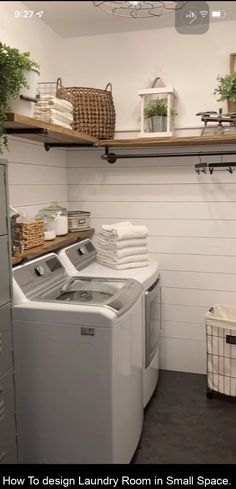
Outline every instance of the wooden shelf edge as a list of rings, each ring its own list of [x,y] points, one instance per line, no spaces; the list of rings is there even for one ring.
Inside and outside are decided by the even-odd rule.
[[[27,138],[27,129],[43,129],[47,130],[51,138],[55,137],[55,142],[60,141],[62,137],[68,138],[75,141],[75,143],[80,141],[81,142],[94,144],[98,142],[97,138],[71,129],[67,129],[61,126],[47,123],[30,117],[25,116],[15,113],[8,113],[7,118],[5,125],[6,129],[25,129],[26,131],[25,135],[21,134],[21,137]],[[20,136],[16,134],[16,136]]]
[[[221,135],[201,136],[188,136],[153,138],[122,139],[100,140],[96,143],[96,147],[115,147],[119,148],[126,147],[141,147],[145,148],[149,147],[153,147],[186,146],[194,145],[227,144],[236,144],[236,133],[234,134]]]
[[[26,260],[31,260],[35,258],[39,257],[50,252],[55,252],[62,248],[81,240],[92,237],[96,229],[91,228],[87,230],[69,233],[64,236],[58,237],[54,240],[50,241],[46,241],[42,246],[37,247],[27,250],[23,253],[12,257],[12,267],[19,264]]]

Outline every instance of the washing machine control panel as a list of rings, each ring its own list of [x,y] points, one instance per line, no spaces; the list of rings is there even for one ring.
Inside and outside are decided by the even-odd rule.
[[[32,262],[27,263],[17,269],[13,270],[13,275],[16,281],[25,294],[27,296],[31,296],[38,287],[42,285],[48,286],[54,282],[59,282],[64,275],[65,271],[63,266],[60,261],[56,255],[51,254],[45,258]]]
[[[37,265],[34,269],[34,270],[36,274],[36,275],[41,276],[43,276],[45,272],[45,270],[43,266],[41,265]]]

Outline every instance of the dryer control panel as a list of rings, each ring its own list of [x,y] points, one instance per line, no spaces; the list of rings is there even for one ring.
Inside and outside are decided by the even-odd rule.
[[[65,252],[70,261],[77,270],[80,271],[82,270],[92,263],[96,261],[96,253],[97,255],[96,249],[93,244],[89,239],[87,239],[80,242],[79,242],[65,250]]]

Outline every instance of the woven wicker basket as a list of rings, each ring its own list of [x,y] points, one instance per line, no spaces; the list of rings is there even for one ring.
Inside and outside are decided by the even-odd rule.
[[[40,246],[44,244],[44,221],[41,219],[35,219],[35,220],[29,223],[17,223],[16,228],[16,237],[17,241],[19,241],[23,243],[25,251],[26,250],[27,250],[37,246]]]
[[[115,118],[116,120],[115,109],[112,94],[112,86],[109,82],[104,90],[86,87],[64,87],[60,77],[57,81],[57,97],[62,98],[66,98],[69,94],[72,98],[73,109],[73,115],[74,119],[73,124],[73,129],[85,134],[102,139],[106,139],[113,138],[115,129]]]

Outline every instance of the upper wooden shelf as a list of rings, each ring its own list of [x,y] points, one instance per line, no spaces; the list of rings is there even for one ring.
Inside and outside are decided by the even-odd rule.
[[[96,138],[76,131],[64,128],[58,125],[48,124],[39,120],[14,113],[9,113],[5,125],[8,134],[12,134],[25,139],[29,139],[47,144],[57,145],[80,144],[88,144],[92,145],[97,142]]]
[[[232,144],[236,144],[236,132],[235,134],[221,135],[196,136],[180,137],[168,137],[148,138],[126,139],[122,139],[100,140],[96,143],[96,146],[101,147],[115,147],[119,148],[136,147],[155,147],[186,146],[203,145]]]
[[[45,123],[36,119],[13,113],[9,113],[5,126],[8,134],[12,134],[22,138],[42,142],[47,150],[51,147],[64,147],[90,145],[98,148],[103,147],[129,148],[141,147],[145,148],[158,147],[190,146],[199,145],[236,144],[236,134],[199,136],[175,137],[142,138],[128,139],[111,139],[103,140],[72,130],[67,129],[60,126]]]

